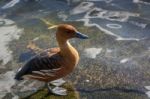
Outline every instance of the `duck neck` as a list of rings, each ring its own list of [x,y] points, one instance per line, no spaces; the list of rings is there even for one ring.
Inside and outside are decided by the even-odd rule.
[[[60,48],[60,56],[61,54],[68,63],[69,64],[73,65],[73,67],[73,69],[75,65],[76,66],[79,60],[79,55],[76,49],[71,45],[67,39],[64,39],[58,36],[56,36],[56,38],[58,42],[58,44]],[[70,67],[68,64],[69,67],[68,68],[72,68],[72,67]]]
[[[75,48],[71,45],[67,39],[60,39],[57,37],[58,44],[60,48],[60,54],[67,57],[75,57],[73,58],[77,57],[76,58],[78,57],[78,53]]]
[[[68,52],[68,55],[71,50],[72,46],[69,42],[68,40],[62,40],[58,39],[60,40],[57,39],[59,47],[60,47],[60,52],[61,54],[66,56]]]

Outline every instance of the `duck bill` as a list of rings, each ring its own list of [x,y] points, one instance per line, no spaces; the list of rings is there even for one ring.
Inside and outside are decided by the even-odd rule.
[[[82,39],[88,39],[88,36],[79,32],[76,32],[76,37]]]

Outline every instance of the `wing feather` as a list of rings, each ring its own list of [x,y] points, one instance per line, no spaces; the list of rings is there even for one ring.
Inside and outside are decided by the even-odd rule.
[[[35,78],[41,77],[42,80],[44,76],[45,79],[47,75],[47,79],[49,77],[55,76],[55,72],[56,72],[60,69],[62,68],[62,60],[63,60],[61,56],[57,53],[51,53],[51,54],[50,56],[49,52],[45,51],[35,56],[26,63],[16,75],[15,79],[16,77],[16,79],[19,78],[17,79],[24,77],[22,76],[28,75],[28,77]]]

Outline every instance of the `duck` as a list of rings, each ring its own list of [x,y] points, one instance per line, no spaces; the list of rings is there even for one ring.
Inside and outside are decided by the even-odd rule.
[[[67,95],[66,90],[63,88],[58,88],[52,89],[52,88],[49,83],[54,81],[56,80],[61,81],[58,79],[60,79],[66,76],[72,72],[74,72],[73,71],[79,62],[80,57],[78,51],[70,44],[69,40],[73,38],[86,39],[88,39],[88,36],[79,32],[74,26],[67,24],[61,24],[57,26],[57,29],[55,34],[57,43],[58,43],[58,47],[53,48],[49,48],[43,51],[29,59],[17,72],[15,76],[15,79],[18,81],[23,80],[27,78],[29,79],[41,81],[45,83],[47,87],[49,92],[48,92],[49,94],[62,95]]]

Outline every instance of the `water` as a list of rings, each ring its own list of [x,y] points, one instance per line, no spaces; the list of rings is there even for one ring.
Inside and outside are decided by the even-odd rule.
[[[1,77],[0,86],[4,86],[0,91],[0,97],[8,98],[10,95],[16,99],[20,96],[28,95],[28,93],[24,94],[24,92],[30,90],[29,94],[32,93],[39,88],[40,83],[31,82],[25,81],[20,83],[13,80],[13,73],[11,76],[10,73],[16,72],[19,67],[25,63],[28,59],[35,54],[31,52],[27,48],[28,43],[32,40],[41,48],[45,49],[49,47],[53,47],[57,45],[54,38],[54,34],[55,30],[47,30],[47,25],[40,19],[45,19],[52,24],[56,25],[62,23],[66,23],[74,25],[79,31],[84,33],[90,36],[90,39],[83,41],[74,39],[70,42],[79,50],[81,57],[80,62],[77,69],[70,75],[66,79],[70,80],[74,84],[76,89],[80,92],[80,98],[97,99],[101,98],[104,99],[109,99],[111,96],[111,99],[146,99],[150,96],[149,92],[150,80],[150,71],[149,67],[150,61],[150,13],[150,2],[147,0],[85,0],[84,2],[79,0],[55,0],[51,1],[45,0],[31,0],[33,1],[25,0],[0,0],[0,21],[1,41],[0,39],[1,46],[1,50],[0,54],[1,58],[0,75]],[[23,87],[22,91],[19,94],[19,89]],[[11,83],[4,83],[9,81],[11,79]]]

